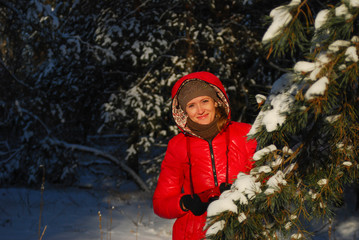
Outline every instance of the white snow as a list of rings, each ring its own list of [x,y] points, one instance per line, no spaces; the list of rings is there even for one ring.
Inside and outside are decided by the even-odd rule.
[[[272,168],[269,166],[263,165],[265,166],[262,166],[258,167],[258,173],[268,173],[272,171]]]
[[[345,53],[346,57],[346,59],[345,60],[349,62],[358,62],[359,59],[357,53],[356,48],[355,46],[352,46],[348,47]]]
[[[256,194],[261,192],[260,185],[262,184],[256,181],[257,180],[255,176],[244,174],[246,173],[239,173],[237,176],[237,178],[233,184],[232,188],[233,188],[247,196],[250,200],[254,198]]]
[[[346,5],[345,4],[341,4],[340,6],[335,8],[335,14],[336,16],[340,16],[344,15],[348,13],[348,9]]]
[[[246,215],[242,212],[242,213],[239,214],[238,219],[238,220],[240,223],[247,219]]]
[[[354,36],[351,38],[351,42],[354,43],[358,43],[359,41],[359,37],[358,36]]]
[[[295,234],[291,235],[291,239],[300,239],[304,236],[300,233]]]
[[[220,197],[220,199],[222,199],[229,198],[233,200],[231,201],[239,201],[241,205],[242,204],[244,205],[248,204],[248,200],[244,193],[237,191],[233,190],[229,190],[224,192],[223,192]]]
[[[330,59],[326,53],[320,53],[315,60],[315,62],[299,61],[295,64],[294,69],[295,72],[302,73],[309,73],[310,71],[309,78],[311,80],[317,80],[317,77],[320,72],[325,65],[327,63],[331,60]]]
[[[284,94],[281,94],[274,97],[273,98],[271,102],[273,109],[269,110],[263,118],[262,121],[266,128],[267,132],[272,132],[274,131],[285,122],[286,118],[287,117],[283,114],[285,113],[289,110],[288,106],[293,102],[293,99],[288,98],[288,96]]]
[[[207,216],[214,216],[223,212],[228,211],[235,213],[239,212],[238,211],[238,209],[236,205],[231,198],[224,198],[217,200],[210,204],[207,210]]]
[[[278,157],[275,159],[276,160],[272,162],[271,165],[273,167],[279,166],[281,163],[282,165],[283,159],[282,157]]]
[[[328,49],[333,52],[336,52],[340,50],[340,48],[345,47],[349,47],[351,43],[349,41],[343,40],[336,40],[336,41],[329,45]]]
[[[262,39],[263,42],[269,41],[279,35],[283,29],[284,28],[290,23],[293,17],[289,11],[290,7],[294,7],[299,5],[302,2],[299,0],[292,0],[288,5],[280,6],[274,9],[270,12],[270,16],[273,20],[270,26],[267,30]]]
[[[44,230],[43,240],[62,240],[66,239],[73,240],[102,240],[106,239],[119,240],[166,240],[171,239],[172,225],[174,220],[163,219],[155,215],[152,208],[151,194],[147,194],[135,191],[131,192],[116,192],[103,189],[55,188],[48,189],[45,183],[45,189],[43,195],[43,207],[41,204],[41,193],[40,189],[13,188],[0,188],[0,225],[1,239],[10,240],[38,239],[40,213],[42,213],[41,222],[41,234]],[[101,223],[100,220],[99,212],[101,216]]]
[[[140,58],[142,60],[149,60],[151,55],[153,55],[154,51],[153,52],[153,48],[145,46],[143,49],[143,52]]]
[[[276,130],[285,122],[287,115],[291,112],[293,103],[295,98],[295,95],[298,91],[300,86],[296,82],[298,75],[294,74],[283,74],[273,85],[270,94],[264,105],[271,106],[266,109],[261,111],[260,112],[252,126],[252,127],[248,135],[252,135],[261,129],[262,125],[266,128],[267,132],[272,132]]]
[[[359,0],[350,0],[349,3],[350,6],[353,7],[359,7]]]
[[[282,152],[286,154],[292,154],[293,152],[294,151],[287,146],[285,146],[282,148]]]
[[[322,179],[317,182],[317,183],[319,186],[323,186],[327,184],[328,183],[328,179]]]
[[[294,69],[294,71],[299,72],[304,72],[304,73],[313,71],[316,67],[314,62],[300,61],[299,61],[295,64]]]
[[[329,83],[329,79],[326,77],[322,77],[311,86],[307,91],[304,96],[306,100],[311,100],[315,98],[316,96],[320,96],[324,95],[325,92]]]
[[[332,116],[328,116],[324,119],[330,123],[334,123],[335,122],[339,119],[341,115],[330,115]]]
[[[272,144],[272,145],[267,146],[260,150],[256,151],[254,155],[253,156],[253,160],[256,161],[260,160],[263,157],[271,152],[275,151],[277,149],[275,145]]]
[[[315,19],[315,25],[314,23],[315,29],[318,29],[323,26],[326,22],[328,18],[328,15],[330,11],[327,9],[323,10],[322,10],[318,13],[316,18]]]
[[[267,195],[274,193],[276,191],[280,190],[280,186],[278,185],[286,185],[287,183],[285,179],[285,175],[282,171],[278,170],[276,173],[276,174],[269,178],[267,182],[266,181],[266,185],[268,185],[268,187],[264,193]]]
[[[167,240],[171,239],[172,226],[175,220],[163,219],[155,215],[152,208],[151,195],[136,191],[111,191],[107,189],[61,188],[48,187],[45,183],[45,189],[43,195],[43,206],[40,233],[46,228],[42,240],[97,240],[101,239],[122,240]],[[0,225],[1,239],[8,240],[38,239],[40,210],[41,206],[41,193],[40,189],[14,188],[0,188]],[[337,210],[337,217],[333,220],[332,229],[332,236],[341,240],[352,240],[359,235],[359,217],[358,212],[353,210],[355,202],[354,187],[348,189],[346,203],[343,208]],[[319,221],[317,226],[313,224],[313,230],[322,229],[311,239],[316,240],[328,239],[328,228],[322,228],[323,222]],[[209,228],[208,233],[215,233],[224,228],[224,222],[220,222]],[[238,221],[243,222],[248,218],[242,211],[238,216]],[[225,191],[224,193],[234,194],[237,192]],[[101,215],[101,228],[98,213],[99,211]],[[290,219],[296,219],[294,214]]]
[[[340,5],[341,6],[335,8],[335,16],[339,17],[343,16],[346,18],[344,19],[349,19],[353,17],[353,15],[349,13],[348,8],[345,4],[344,4]]]
[[[215,223],[210,227],[208,229],[206,233],[207,236],[216,234],[218,231],[222,230],[225,224],[225,222],[226,221],[222,220],[220,221],[219,221]]]
[[[343,165],[348,167],[352,166],[352,162],[348,161],[346,161],[342,163]]]
[[[286,230],[291,229],[289,228],[293,225],[291,224],[293,223],[289,222],[285,224],[285,228]]]
[[[238,201],[244,205],[248,203],[248,199],[250,200],[254,198],[256,194],[260,192],[260,183],[256,181],[256,177],[243,173],[239,173],[237,177],[230,190],[223,192],[219,199],[211,203],[208,208],[207,212],[207,216],[214,216],[222,212],[229,211],[236,213],[238,213],[238,209],[234,201]]]
[[[261,94],[258,94],[254,97],[256,98],[256,102],[259,104],[263,103],[266,99],[266,96],[265,96]]]

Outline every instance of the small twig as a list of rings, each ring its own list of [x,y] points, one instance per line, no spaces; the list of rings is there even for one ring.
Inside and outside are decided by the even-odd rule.
[[[102,233],[102,216],[100,211],[98,211],[99,221],[100,236],[100,239],[103,240]]]
[[[39,223],[38,230],[38,234],[39,240],[41,240],[43,236],[44,232],[46,228],[46,225],[44,230],[41,235],[41,225],[43,209],[44,203],[43,198],[45,186],[45,167],[43,165],[39,165],[41,166],[39,167],[43,169],[42,176],[41,193],[40,210]]]
[[[43,240],[42,239],[47,228],[47,225],[45,225],[44,229],[39,240]]]
[[[120,21],[124,20],[126,18],[136,12],[142,7],[146,5],[150,0],[148,0],[146,1],[140,5],[135,9],[127,14],[123,17],[122,18]]]
[[[138,223],[122,210],[123,209],[118,208],[118,209],[119,210],[115,209],[125,216],[136,226],[138,225]]]
[[[111,240],[112,223],[112,211],[114,208],[114,206],[110,207],[111,203],[110,199],[109,197],[107,201],[109,209],[108,210],[109,216],[108,214],[106,225],[107,223],[107,229],[106,240]],[[109,217],[110,219],[110,220],[108,219]]]
[[[137,217],[136,232],[136,240],[138,239],[139,224],[141,221],[142,223],[142,214],[141,216],[140,212],[137,213]],[[137,207],[140,208],[140,205]]]
[[[271,61],[268,61],[269,65],[274,68],[282,72],[289,73],[292,71],[283,68],[277,65]]]
[[[109,240],[111,240],[111,236],[112,226],[112,214],[114,207],[114,206],[111,207],[110,216],[110,236]]]

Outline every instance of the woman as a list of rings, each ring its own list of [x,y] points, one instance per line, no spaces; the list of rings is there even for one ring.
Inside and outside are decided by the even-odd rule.
[[[257,143],[253,140],[247,141],[246,135],[252,127],[248,124],[230,121],[230,111],[228,97],[222,84],[216,76],[208,72],[195,72],[187,75],[179,79],[175,84],[172,90],[172,115],[181,132],[169,141],[166,154],[161,167],[161,171],[153,199],[153,206],[156,214],[164,218],[177,218],[173,227],[173,239],[189,239],[198,240],[204,238],[205,234],[204,226],[206,219],[206,211],[209,203],[217,198],[235,179],[239,172],[248,172],[252,167],[251,159]]]

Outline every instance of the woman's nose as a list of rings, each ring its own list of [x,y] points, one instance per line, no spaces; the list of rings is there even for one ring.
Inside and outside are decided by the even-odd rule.
[[[204,109],[200,104],[198,107],[198,112],[199,114],[203,114],[204,110]]]

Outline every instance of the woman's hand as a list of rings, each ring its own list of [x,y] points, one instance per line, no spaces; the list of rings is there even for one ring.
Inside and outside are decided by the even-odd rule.
[[[200,198],[197,194],[193,194],[193,196],[191,195],[183,195],[180,201],[180,205],[183,211],[191,211],[194,215],[199,216],[205,213],[209,204],[207,203],[203,203]]]

